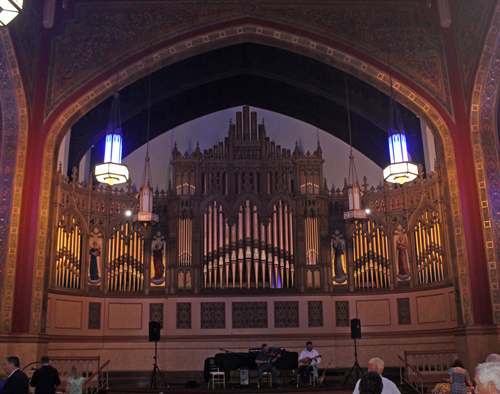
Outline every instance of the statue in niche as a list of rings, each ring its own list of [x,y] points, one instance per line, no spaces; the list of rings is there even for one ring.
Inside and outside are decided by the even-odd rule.
[[[159,235],[156,240],[153,241],[152,248],[152,261],[153,259],[151,270],[151,283],[157,285],[162,285],[165,281],[164,273],[165,271],[164,259],[165,243],[160,232]]]
[[[91,285],[98,285],[101,280],[100,276],[101,264],[101,245],[100,243],[101,239],[95,236],[91,236],[90,240],[89,261],[89,276],[88,283]]]
[[[394,241],[396,253],[397,266],[398,270],[397,277],[401,280],[410,280],[410,269],[408,253],[408,245],[406,232],[402,225],[398,225],[394,237]]]
[[[342,234],[337,229],[333,234],[331,240],[331,251],[333,267],[333,279],[335,283],[340,284],[347,282],[346,268],[345,247],[345,241]]]

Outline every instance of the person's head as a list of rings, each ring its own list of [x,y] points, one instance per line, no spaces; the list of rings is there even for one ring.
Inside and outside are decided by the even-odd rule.
[[[452,367],[457,367],[464,368],[464,366],[463,364],[459,359],[455,359],[452,365]]]
[[[269,349],[267,344],[264,343],[264,345],[263,343],[261,347],[262,351],[262,352],[267,353],[268,353]]]
[[[155,249],[159,249],[160,244],[159,246],[158,242],[156,245],[155,243]]]
[[[359,394],[381,394],[383,388],[383,384],[382,379],[379,373],[375,371],[370,371],[362,376],[359,386]]]
[[[376,372],[379,374],[381,374],[383,372],[384,368],[384,361],[379,358],[373,358],[369,360],[367,369],[368,369],[369,372]]]
[[[72,366],[70,371],[69,376],[70,377],[74,379],[77,379],[79,376],[79,372],[77,367],[76,366]]]
[[[45,355],[41,357],[41,361],[42,365],[49,364],[49,357]]]
[[[97,242],[93,242],[93,247],[96,248],[97,246]]]
[[[308,351],[311,351],[313,349],[313,345],[311,341],[307,341],[306,343],[306,347]]]
[[[500,387],[500,362],[489,362],[485,363],[479,364],[476,368],[475,378],[474,379],[476,383],[475,394],[497,394]]]
[[[490,362],[500,362],[500,355],[498,354],[492,353],[487,357],[485,362],[489,363]]]
[[[11,357],[7,357],[4,362],[4,369],[7,375],[10,375],[14,370],[18,369],[20,364],[19,359],[18,357],[12,356]]]

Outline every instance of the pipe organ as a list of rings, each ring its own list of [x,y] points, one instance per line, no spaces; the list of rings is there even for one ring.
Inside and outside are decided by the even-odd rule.
[[[80,289],[80,276],[82,253],[82,231],[75,217],[69,214],[63,214],[57,229],[57,243],[55,259],[55,268],[56,286],[73,289]]]
[[[365,223],[357,221],[353,237],[353,254],[354,284],[355,288],[363,289],[366,288],[387,288],[391,287],[391,265],[389,259],[388,244],[388,240],[384,230],[375,221],[369,221]]]
[[[125,222],[115,227],[114,231],[108,242],[108,290],[115,291],[130,291],[134,292],[143,290],[144,276],[144,259],[143,255],[144,243],[143,236],[139,228],[134,230],[131,222]]]
[[[356,292],[380,290],[387,291],[403,286],[417,287],[450,280],[448,269],[448,243],[453,234],[442,219],[446,207],[439,169],[404,186],[387,184],[371,188],[366,177],[361,187],[361,209],[371,208],[367,220],[343,221],[343,211],[349,206],[347,187],[330,191],[323,177],[323,153],[320,145],[313,153],[301,151],[297,143],[293,149],[283,148],[268,138],[264,122],[257,124],[257,114],[245,107],[236,116],[223,140],[203,151],[198,144],[192,153],[181,154],[176,144],[172,153],[172,177],[167,191],[155,191],[153,212],[159,216],[159,224],[145,226],[133,223],[124,213],[127,209],[137,211],[138,201],[130,183],[122,190],[76,182],[76,168],[71,180],[59,172],[57,179],[53,234],[51,287],[70,291],[87,291],[107,293],[158,293],[175,294],[189,291],[196,293],[231,290],[272,291]]]
[[[437,282],[442,281],[444,277],[443,260],[443,253],[441,243],[441,226],[437,212],[427,208],[421,211],[413,230],[416,260],[416,267],[418,275],[418,279],[421,284]]]

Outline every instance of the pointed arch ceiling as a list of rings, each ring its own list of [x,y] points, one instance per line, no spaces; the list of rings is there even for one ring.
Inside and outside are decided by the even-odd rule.
[[[152,97],[150,138],[154,138],[181,124],[202,116],[231,107],[245,105],[263,108],[292,117],[313,125],[334,135],[348,143],[349,139],[345,93],[346,75],[349,92],[354,147],[383,168],[388,164],[387,133],[389,99],[386,94],[357,78],[327,64],[293,52],[256,43],[246,42],[225,47],[193,56],[160,69],[151,75]],[[145,77],[121,89],[120,98],[124,138],[124,156],[146,143],[147,110],[149,77]],[[94,145],[101,149],[111,106],[111,97],[98,105],[76,122],[72,127],[69,169],[76,166],[89,148]],[[410,111],[400,106],[413,160],[420,163],[424,162],[419,119]],[[96,161],[102,160],[101,153],[97,148]],[[221,132],[226,132],[226,124]]]

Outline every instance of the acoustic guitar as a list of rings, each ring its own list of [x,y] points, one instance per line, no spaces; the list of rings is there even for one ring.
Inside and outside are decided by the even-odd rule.
[[[323,384],[324,383],[327,369],[332,362],[334,360],[330,360],[330,361],[325,368],[321,378],[319,381],[319,386],[321,387]]]

